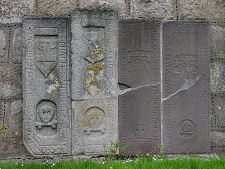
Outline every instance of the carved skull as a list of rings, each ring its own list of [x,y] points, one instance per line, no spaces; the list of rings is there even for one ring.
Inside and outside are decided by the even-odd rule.
[[[142,137],[144,135],[145,131],[145,125],[143,124],[136,124],[136,126],[134,128],[134,135],[138,138]]]
[[[42,122],[46,123],[50,122],[53,118],[55,113],[55,106],[52,102],[48,101],[44,101],[40,103],[38,111],[39,116]]]

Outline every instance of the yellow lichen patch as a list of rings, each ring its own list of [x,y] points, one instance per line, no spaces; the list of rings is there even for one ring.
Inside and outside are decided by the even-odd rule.
[[[7,129],[3,123],[1,126],[1,132],[4,137],[6,135],[6,131],[5,130]]]
[[[102,112],[95,111],[88,113],[83,119],[83,126],[85,127],[94,128],[98,128],[101,122],[101,113]]]
[[[103,68],[102,64],[97,64],[95,65],[91,66],[93,65],[88,65],[88,71],[93,70],[95,72],[102,71],[103,69]]]

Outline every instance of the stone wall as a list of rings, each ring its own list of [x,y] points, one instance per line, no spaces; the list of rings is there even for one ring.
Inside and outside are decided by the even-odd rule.
[[[26,154],[26,151],[22,145],[22,121],[23,117],[22,88],[22,36],[21,29],[22,17],[25,15],[36,15],[51,16],[68,15],[74,8],[97,7],[101,6],[116,9],[119,13],[119,17],[124,19],[129,18],[160,18],[163,20],[175,20],[179,19],[186,20],[193,20],[206,19],[211,22],[210,29],[210,33],[211,75],[210,85],[211,89],[211,110],[210,114],[211,120],[211,143],[213,151],[225,151],[225,145],[224,139],[225,135],[225,87],[225,79],[224,75],[225,67],[225,28],[225,0],[201,0],[197,1],[193,0],[59,0],[20,0],[2,0],[0,4],[0,87],[0,143],[0,157],[11,156],[12,154],[17,155]]]

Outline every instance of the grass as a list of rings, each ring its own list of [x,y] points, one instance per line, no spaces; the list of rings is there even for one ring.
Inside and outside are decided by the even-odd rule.
[[[92,160],[92,159],[73,161],[75,160],[66,161],[62,161],[54,163],[45,162],[45,163],[30,162],[28,163],[5,162],[0,162],[0,168],[3,169],[62,169],[60,168],[67,169],[225,169],[225,157],[222,157],[218,159],[214,158],[210,158],[206,159],[198,157],[184,157],[175,159],[171,159],[166,157],[163,158],[141,157],[140,158],[123,160],[113,160],[111,159],[103,161]]]

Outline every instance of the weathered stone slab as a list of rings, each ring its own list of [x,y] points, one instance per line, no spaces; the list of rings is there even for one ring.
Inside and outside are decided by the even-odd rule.
[[[160,36],[160,22],[158,21],[125,20],[121,20],[119,24],[119,49],[118,68],[119,74],[118,72],[119,83],[121,87],[127,87],[138,87],[142,85],[147,85],[157,83],[160,81],[160,48],[159,40]]]
[[[72,15],[72,46],[71,44],[72,52],[72,87],[73,113],[72,122],[73,123],[72,130],[72,148],[73,154],[103,154],[104,150],[103,145],[109,145],[111,141],[114,142],[117,140],[118,117],[117,110],[118,112],[117,101],[117,84],[118,80],[117,75],[117,55],[118,49],[117,38],[118,20],[117,13],[112,10],[104,10],[106,9],[98,10],[94,9],[86,10],[79,9],[74,11]]]
[[[135,18],[157,18],[172,19],[176,18],[176,6],[175,1],[171,0],[157,0],[159,1],[151,0],[130,0],[129,6],[131,16]]]
[[[161,140],[160,115],[160,63],[160,22],[155,20],[150,21],[142,20],[125,20],[119,22],[119,47],[118,70],[120,91],[119,96],[119,139],[122,147],[129,145],[125,153],[133,155],[137,154],[140,149],[142,153],[149,153],[154,151]]]
[[[205,22],[166,22],[163,27],[163,125],[163,145],[164,143],[166,153],[201,153],[209,151],[209,56],[208,29],[209,25]]]
[[[24,39],[24,50],[23,71],[24,77],[23,81],[24,101],[23,140],[25,145],[29,152],[35,156],[60,155],[66,155],[70,154],[71,148],[71,140],[70,121],[71,117],[70,109],[71,109],[70,105],[69,65],[69,32],[69,22],[68,18],[25,18],[23,27]]]
[[[1,0],[0,5],[0,23],[6,23],[21,22],[23,16],[27,15],[31,15],[34,14],[35,7],[35,3],[34,0],[19,0],[21,1],[15,0]]]
[[[73,35],[72,44],[72,100],[78,100],[96,98],[94,99],[106,97],[116,96],[117,86],[117,44],[117,36],[118,22],[117,13],[112,10],[78,10],[74,11],[72,18],[72,37]]]
[[[118,139],[117,132],[118,120],[117,107],[117,99],[113,98],[108,98],[106,99],[91,100],[77,101],[73,101],[72,105],[73,109],[72,128],[72,134],[73,154],[79,154],[94,155],[104,154],[104,149],[103,145],[109,147],[111,140],[114,144]]]
[[[119,139],[122,147],[126,147],[128,144],[128,149],[124,152],[131,155],[136,155],[140,151],[144,154],[149,153],[154,151],[161,142],[160,111],[160,85],[151,85],[153,86],[144,87],[127,92],[119,96]]]
[[[178,0],[177,3],[178,11],[178,15],[179,19],[207,19],[211,21],[222,21],[225,15],[225,11],[224,8],[225,2],[222,0],[197,0],[199,1],[193,0]]]

